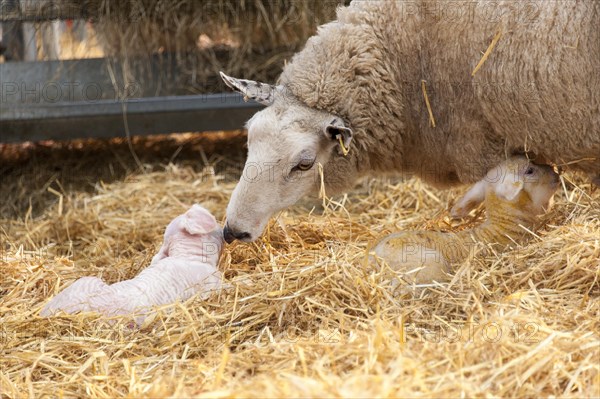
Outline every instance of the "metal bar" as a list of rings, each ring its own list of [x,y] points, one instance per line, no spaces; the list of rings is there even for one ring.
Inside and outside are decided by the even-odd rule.
[[[86,59],[24,62],[8,62],[0,64],[0,102],[5,103],[27,103],[100,100],[117,99],[124,93],[130,98],[161,96],[185,95],[198,88],[185,81],[173,55],[164,55],[132,60],[133,66],[128,72],[129,79],[125,79],[121,63],[107,58],[94,58]]]
[[[93,137],[97,138],[126,137],[124,118],[125,114],[131,135],[140,135],[198,131],[231,130],[241,128],[254,113],[262,108],[260,104],[253,102],[245,103],[238,93],[223,93],[220,94],[158,97],[131,99],[125,101],[103,100],[92,102],[44,103],[24,104],[3,104],[0,108],[0,142],[35,141],[51,139],[58,140]]]
[[[35,0],[35,1],[24,3],[22,9],[20,2],[0,2],[0,22],[39,22],[56,20],[79,19],[86,19],[92,17],[87,7],[71,3]]]

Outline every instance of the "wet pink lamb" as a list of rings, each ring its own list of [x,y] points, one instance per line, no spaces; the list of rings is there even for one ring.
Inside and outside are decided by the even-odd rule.
[[[49,316],[61,311],[71,313],[91,311],[110,316],[136,314],[136,321],[140,324],[153,307],[172,303],[178,300],[184,300],[198,293],[205,297],[222,286],[222,274],[216,269],[223,242],[222,231],[212,214],[196,203],[186,213],[175,218],[167,227],[165,231],[163,244],[159,251],[153,258],[151,264],[133,279],[108,285],[96,277],[83,277],[53,298],[41,311],[41,316]]]

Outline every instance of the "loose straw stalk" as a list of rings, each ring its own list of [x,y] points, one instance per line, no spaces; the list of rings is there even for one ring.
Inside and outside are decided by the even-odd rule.
[[[500,39],[501,35],[502,37],[502,32],[498,31],[494,37],[491,43],[476,66],[472,73],[472,77],[473,75],[474,77],[477,72],[483,65],[488,58],[494,48]]]
[[[435,128],[437,126],[436,125],[432,110],[428,96],[426,89],[426,82],[427,81],[423,80],[421,82],[421,86],[424,98],[428,111],[431,126]]]

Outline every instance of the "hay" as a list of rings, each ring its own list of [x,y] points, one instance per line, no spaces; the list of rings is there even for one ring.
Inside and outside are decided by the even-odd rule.
[[[502,35],[502,31],[501,30],[496,33],[496,34],[492,40],[492,41],[482,56],[480,60],[472,72],[472,77],[473,77],[486,61],[496,45],[500,39]]]
[[[435,128],[436,126],[435,119],[433,113],[427,93],[426,88],[426,82],[425,80],[421,80],[421,85],[422,91],[427,108],[429,116],[430,122],[431,127]]]
[[[345,4],[343,0],[316,2],[308,0],[211,0],[207,1],[189,0],[84,0],[74,2],[76,7],[92,20],[104,54],[112,59],[112,64],[123,71],[126,83],[142,84],[157,77],[151,75],[148,67],[152,55],[162,55],[164,59],[159,58],[158,64],[168,70],[173,60],[179,68],[178,76],[168,78],[162,85],[171,85],[174,78],[180,87],[184,87],[190,92],[200,93],[226,91],[219,78],[218,71],[223,70],[235,76],[274,83],[280,73],[285,61],[304,46],[307,39],[315,33],[317,26],[334,19],[336,7]],[[66,5],[74,0],[60,0]]]
[[[165,224],[193,202],[200,202],[222,219],[234,182],[221,180],[209,167],[202,172],[186,166],[171,165],[162,170],[131,174],[110,184],[99,183],[92,192],[68,191],[38,216],[3,219],[0,294],[0,385],[3,396],[131,397],[279,397],[283,396],[406,397],[535,397],[544,396],[585,397],[600,396],[600,193],[574,177],[579,186],[567,185],[547,217],[548,223],[529,244],[461,266],[452,283],[433,287],[416,295],[393,296],[386,288],[389,280],[385,273],[367,269],[363,261],[368,242],[380,234],[401,229],[426,228],[462,229],[464,225],[451,224],[444,209],[455,201],[459,192],[437,191],[415,180],[399,182],[389,180],[369,181],[353,193],[322,209],[296,207],[272,220],[264,237],[254,244],[236,244],[226,247],[220,266],[235,288],[204,301],[196,298],[163,309],[139,331],[130,329],[126,318],[113,325],[93,315],[63,316],[43,319],[36,316],[48,298],[81,276],[96,275],[110,283],[135,276],[158,249]]]

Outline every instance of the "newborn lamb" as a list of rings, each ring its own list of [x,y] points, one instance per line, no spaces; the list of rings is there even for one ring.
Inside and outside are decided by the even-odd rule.
[[[512,157],[490,171],[485,178],[474,185],[452,209],[452,215],[456,217],[464,216],[484,200],[487,216],[485,221],[477,227],[455,233],[449,232],[420,231],[395,233],[387,236],[375,244],[370,254],[373,262],[373,253],[409,283],[422,284],[445,280],[451,264],[463,262],[469,255],[477,243],[494,244],[504,248],[516,242],[522,242],[529,234],[527,230],[533,231],[538,225],[538,216],[545,212],[553,195],[558,187],[559,177],[550,166],[533,164],[526,157]],[[392,284],[397,285],[397,279]]]
[[[136,323],[141,324],[152,307],[187,299],[197,293],[201,293],[206,298],[212,290],[220,289],[222,282],[222,275],[216,268],[223,243],[222,230],[211,213],[199,205],[193,205],[186,213],[175,218],[167,227],[165,231],[163,244],[159,251],[153,258],[150,266],[133,279],[108,285],[96,277],[83,277],[53,298],[41,312],[41,316],[49,316],[61,310],[67,313],[93,311],[109,316],[136,314]]]

